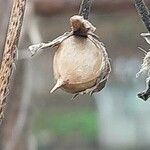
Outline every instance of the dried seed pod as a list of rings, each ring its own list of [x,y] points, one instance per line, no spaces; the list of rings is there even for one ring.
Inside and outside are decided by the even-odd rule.
[[[86,20],[81,16],[76,15],[72,17],[71,16],[70,21],[72,31],[61,36],[49,43],[43,43],[29,47],[31,52],[33,54],[40,49],[43,48],[51,46],[57,46],[57,49],[54,58],[53,64],[54,76],[57,81],[55,86],[54,87],[51,91],[51,93],[58,89],[59,88],[61,88],[68,92],[75,94],[87,94],[87,93],[91,94],[95,92],[97,92],[103,89],[104,87],[110,72],[110,65],[106,50],[105,49],[104,45],[99,40],[98,36],[93,33],[96,29],[90,22]]]
[[[60,44],[55,54],[53,66],[55,79],[57,80],[57,82],[53,89],[50,91],[53,92],[60,87],[71,93],[80,93],[78,92],[86,93],[93,92],[98,88],[97,86],[101,81],[105,79],[106,80],[108,73],[109,75],[110,69],[109,62],[107,56],[104,46],[93,36],[87,33],[92,33],[96,29],[86,20],[85,20],[80,16],[75,16],[70,19],[73,32],[77,32],[71,36],[67,38],[63,41]],[[98,83],[97,82],[99,78],[102,74],[105,74]],[[108,72],[103,72],[103,71],[107,71]]]
[[[74,93],[81,91],[82,91],[93,86],[94,82],[96,82],[96,78],[99,77],[101,67],[102,63],[102,55],[99,49],[92,41],[87,38],[75,36],[72,36],[63,41],[57,50],[54,57],[54,62],[53,66],[55,77],[58,81],[59,84],[61,80],[62,86],[63,87],[68,91]],[[60,83],[59,86],[61,86]]]

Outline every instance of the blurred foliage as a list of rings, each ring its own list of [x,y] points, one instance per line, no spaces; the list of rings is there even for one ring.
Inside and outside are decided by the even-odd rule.
[[[65,136],[70,135],[77,134],[84,138],[88,140],[88,139],[95,138],[97,135],[97,119],[96,117],[97,113],[92,110],[84,109],[79,109],[78,112],[74,111],[66,112],[59,112],[53,113],[50,111],[43,111],[36,113],[33,122],[33,133],[37,135],[38,137],[38,134],[42,134],[42,131],[47,133],[48,134],[59,136]]]

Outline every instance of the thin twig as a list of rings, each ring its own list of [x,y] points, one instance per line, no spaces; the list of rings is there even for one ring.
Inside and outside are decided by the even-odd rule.
[[[93,0],[82,0],[82,2],[80,6],[79,15],[83,16],[85,18],[83,19],[88,19],[90,12],[92,1]]]
[[[135,2],[136,9],[137,9],[140,16],[141,16],[142,20],[144,23],[149,32],[150,32],[150,13],[147,7],[146,6],[145,2],[143,1],[145,0],[134,0]]]
[[[1,66],[0,71],[0,122],[1,124],[3,117],[4,119],[4,110],[6,103],[6,98],[9,92],[8,93],[8,89],[11,73],[12,75],[14,61],[17,51],[18,43],[21,29],[22,25],[25,8],[26,2],[26,0],[13,0],[13,5],[10,18],[9,21],[8,27],[7,34],[5,42],[3,54]]]

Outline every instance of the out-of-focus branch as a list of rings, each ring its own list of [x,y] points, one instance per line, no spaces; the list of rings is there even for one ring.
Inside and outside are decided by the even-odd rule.
[[[23,78],[22,89],[20,101],[19,105],[19,109],[17,114],[17,118],[13,118],[16,119],[15,123],[12,128],[12,134],[9,135],[9,137],[5,143],[4,146],[3,150],[14,150],[19,147],[15,147],[19,145],[16,145],[20,142],[20,138],[21,139],[25,129],[26,129],[25,127],[27,126],[29,118],[29,115],[28,117],[30,110],[31,96],[32,80],[30,72],[29,73],[31,66],[29,60],[27,60],[21,63],[23,68],[23,74],[24,72]],[[23,145],[26,146],[28,145]],[[27,133],[27,130],[26,131]]]
[[[20,149],[36,150],[36,142],[33,137],[31,138],[29,130],[31,116],[30,111],[32,106],[31,105],[32,85],[33,85],[32,78],[32,70],[33,66],[32,65],[32,61],[26,59],[26,50],[19,50],[20,53],[21,51],[21,55],[23,54],[22,58],[18,60],[17,66],[18,66],[16,73],[16,75],[21,73],[19,73],[21,68],[22,69],[20,78],[21,82],[19,85],[17,84],[16,86],[20,86],[21,91],[20,89],[19,94],[20,92],[19,100],[17,101],[18,107],[18,111],[14,118],[15,122],[12,126],[11,124],[10,134],[7,135],[7,140],[5,140],[3,150],[14,150],[19,148]],[[34,13],[34,5],[32,0],[28,0],[26,4],[26,12],[24,18],[24,22],[23,26],[22,35],[28,34],[32,44],[33,43],[34,44],[42,41],[40,32],[38,27],[38,23],[35,21],[38,21]],[[20,36],[20,40],[23,40],[24,37]],[[8,124],[11,123],[10,120],[7,120]],[[9,112],[11,116],[13,112]],[[19,143],[20,143],[21,143],[21,149]],[[6,139],[5,136],[4,139]]]
[[[137,9],[140,16],[141,16],[142,20],[144,23],[149,32],[150,32],[150,13],[147,7],[146,6],[145,2],[143,1],[145,0],[133,0],[135,1],[136,9]]]
[[[21,137],[22,134],[27,123],[29,112],[31,100],[32,78],[32,62],[29,60],[24,60],[24,73],[23,86],[23,90],[21,98],[20,107],[17,118],[16,123],[13,129],[13,133],[9,141],[6,145],[5,150],[15,150],[16,146],[16,145]],[[32,1],[28,1],[26,5],[26,9],[27,11],[24,18],[25,23],[24,24],[23,33],[25,33],[26,32],[29,36],[31,43],[33,43],[34,44],[42,41],[41,35],[39,30],[38,26],[35,21],[36,17],[34,13],[34,8],[33,3]],[[30,20],[32,21],[27,21]]]
[[[83,16],[85,18],[83,19],[88,19],[90,12],[92,1],[93,0],[82,0],[82,2],[80,6],[79,15]]]
[[[14,61],[17,51],[18,43],[21,29],[22,25],[25,8],[26,2],[26,0],[13,0],[13,4],[11,14],[9,21],[8,27],[7,34],[5,42],[3,54],[1,66],[0,71],[0,121],[1,123],[4,116],[4,110],[6,103],[6,98],[9,92],[8,89],[10,79],[13,69],[13,65]]]

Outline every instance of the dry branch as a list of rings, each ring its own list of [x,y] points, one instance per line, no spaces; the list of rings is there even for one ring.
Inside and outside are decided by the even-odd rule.
[[[18,43],[21,30],[23,19],[25,9],[26,1],[27,0],[13,0],[13,4],[11,14],[9,21],[7,33],[5,42],[3,54],[1,66],[0,71],[0,122],[1,124],[3,117],[4,119],[4,110],[6,103],[6,98],[9,92],[8,88],[11,75],[13,70],[13,66],[15,59],[17,51]]]

